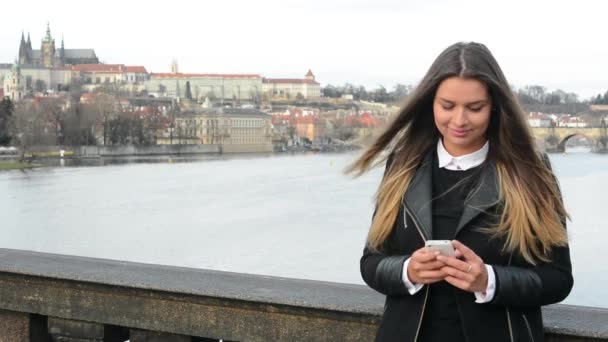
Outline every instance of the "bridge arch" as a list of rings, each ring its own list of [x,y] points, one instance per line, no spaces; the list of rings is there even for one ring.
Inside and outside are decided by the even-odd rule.
[[[532,130],[533,135],[539,140],[544,142],[547,151],[558,152],[564,152],[568,140],[577,135],[582,136],[593,142],[593,148],[598,151],[608,151],[608,135],[606,127],[533,127]]]
[[[562,137],[560,142],[559,142],[557,147],[561,152],[565,152],[566,150],[566,146],[569,140],[574,137],[577,136],[583,137],[590,141],[595,143],[596,144],[595,139],[588,135],[584,134],[580,132],[572,132],[565,135],[567,136]]]

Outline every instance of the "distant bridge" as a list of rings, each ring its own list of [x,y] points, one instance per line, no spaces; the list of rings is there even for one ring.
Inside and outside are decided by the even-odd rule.
[[[585,137],[593,142],[593,147],[595,151],[608,151],[608,136],[607,128],[604,124],[603,127],[533,127],[532,130],[533,135],[539,140],[544,142],[547,151],[560,152],[565,152],[566,143],[567,143],[569,139],[577,135]]]

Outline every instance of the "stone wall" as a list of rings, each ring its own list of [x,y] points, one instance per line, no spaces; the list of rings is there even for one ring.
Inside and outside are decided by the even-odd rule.
[[[0,342],[51,341],[83,342],[120,341],[161,341],[165,342],[226,341],[373,341],[383,310],[384,297],[365,286],[167,266],[4,249],[0,249]],[[608,309],[560,305],[553,305],[543,309],[548,341],[608,341]]]

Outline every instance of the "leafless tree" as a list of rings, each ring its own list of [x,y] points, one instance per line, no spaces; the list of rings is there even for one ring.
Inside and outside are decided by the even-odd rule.
[[[54,144],[63,146],[65,134],[65,128],[66,110],[69,102],[64,97],[45,97],[40,99],[36,110],[46,119],[48,127],[50,127],[54,130],[55,136],[55,140]]]
[[[30,102],[23,102],[16,105],[14,114],[15,120],[15,130],[16,142],[21,152],[20,161],[24,161],[32,146],[53,144],[56,138],[55,134],[49,128],[48,121],[43,111],[39,111]]]
[[[108,132],[109,128],[108,126],[109,122],[112,118],[116,116],[118,105],[115,97],[111,95],[104,93],[98,93],[87,103],[83,105],[83,109],[87,111],[95,117],[98,124],[102,126],[103,141],[103,145],[108,145]]]

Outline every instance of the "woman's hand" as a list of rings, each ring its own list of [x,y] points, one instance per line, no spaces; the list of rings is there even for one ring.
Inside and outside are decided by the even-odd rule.
[[[486,267],[482,259],[469,248],[456,240],[451,241],[456,251],[456,257],[448,257],[441,255],[437,256],[437,260],[446,265],[440,270],[446,274],[445,280],[454,286],[469,292],[480,292],[485,293],[488,282],[488,276]],[[465,260],[459,260],[460,256]]]
[[[439,254],[440,253],[431,251],[424,247],[415,251],[412,255],[409,262],[407,272],[408,279],[415,284],[431,284],[443,280],[446,275],[442,269],[445,265],[445,263],[436,259]]]

